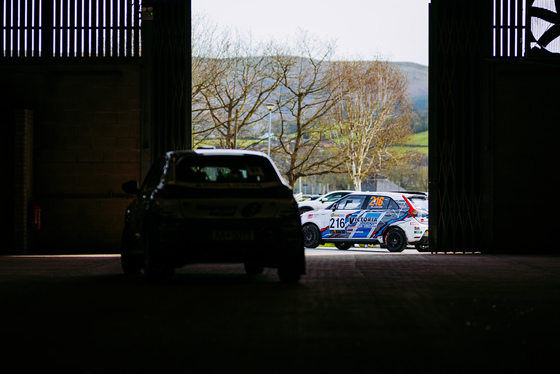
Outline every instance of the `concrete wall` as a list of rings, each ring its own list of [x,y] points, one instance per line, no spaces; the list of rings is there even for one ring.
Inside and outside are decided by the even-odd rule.
[[[33,137],[27,141],[32,142],[34,168],[29,171],[33,192],[30,198],[41,206],[41,231],[34,232],[32,226],[28,227],[29,242],[24,244],[17,238],[1,248],[0,253],[114,253],[118,251],[125,207],[131,199],[122,193],[120,186],[125,180],[140,180],[140,148],[141,140],[140,109],[140,64],[42,64],[41,66],[19,65],[3,65],[0,71],[0,92],[7,100],[2,105],[2,128],[15,128],[16,113],[24,109],[33,119]],[[8,146],[2,151],[6,164],[0,167],[3,176],[13,179],[21,171],[13,158],[14,150],[7,138],[19,141],[17,131],[7,131],[3,144]],[[2,231],[13,230],[8,221],[21,207],[10,206],[1,216]],[[2,191],[13,198],[24,186],[16,185],[11,189],[4,186]],[[3,236],[12,235],[8,232],[2,232]]]

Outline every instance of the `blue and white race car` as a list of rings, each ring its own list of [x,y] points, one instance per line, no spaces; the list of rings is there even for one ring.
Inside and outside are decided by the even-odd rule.
[[[355,192],[340,199],[325,209],[306,212],[302,214],[301,218],[305,247],[314,248],[321,244],[333,242],[338,249],[345,250],[356,244],[380,244],[384,246],[391,252],[400,252],[409,244],[414,245],[418,251],[428,251],[428,200],[425,194],[394,192]]]

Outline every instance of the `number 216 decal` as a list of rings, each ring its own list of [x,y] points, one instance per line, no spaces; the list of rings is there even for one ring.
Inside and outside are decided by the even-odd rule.
[[[369,206],[375,206],[379,207],[383,206],[384,201],[384,197],[380,197],[372,196],[371,199],[369,203]]]
[[[330,220],[330,229],[339,230],[344,229],[345,227],[345,219],[344,217],[340,217],[334,218],[336,217],[331,217]]]

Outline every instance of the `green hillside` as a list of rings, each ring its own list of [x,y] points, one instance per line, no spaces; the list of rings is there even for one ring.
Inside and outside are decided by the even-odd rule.
[[[422,106],[418,106],[422,109],[424,109],[427,102],[428,88],[428,66],[420,65],[415,63],[407,62],[394,62],[400,69],[403,74],[407,77],[409,85],[408,91],[411,98],[422,97],[426,97],[425,102]]]
[[[414,134],[414,135],[411,142],[409,143],[417,145],[428,146],[428,131],[425,131]]]
[[[417,145],[420,147],[414,147],[418,150],[428,155],[428,135],[429,131],[425,131],[417,133],[416,132],[412,138],[409,144],[413,145]]]

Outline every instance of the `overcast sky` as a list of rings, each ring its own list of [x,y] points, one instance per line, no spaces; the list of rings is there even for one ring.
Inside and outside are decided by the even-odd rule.
[[[276,1],[254,0],[191,0],[192,12],[205,14],[212,22],[244,32],[250,32],[253,38],[259,40],[283,40],[292,35],[300,28],[327,40],[336,39],[338,57],[351,59],[357,57],[366,59],[379,57],[396,62],[413,62],[428,66],[428,4],[431,0],[280,0]]]

